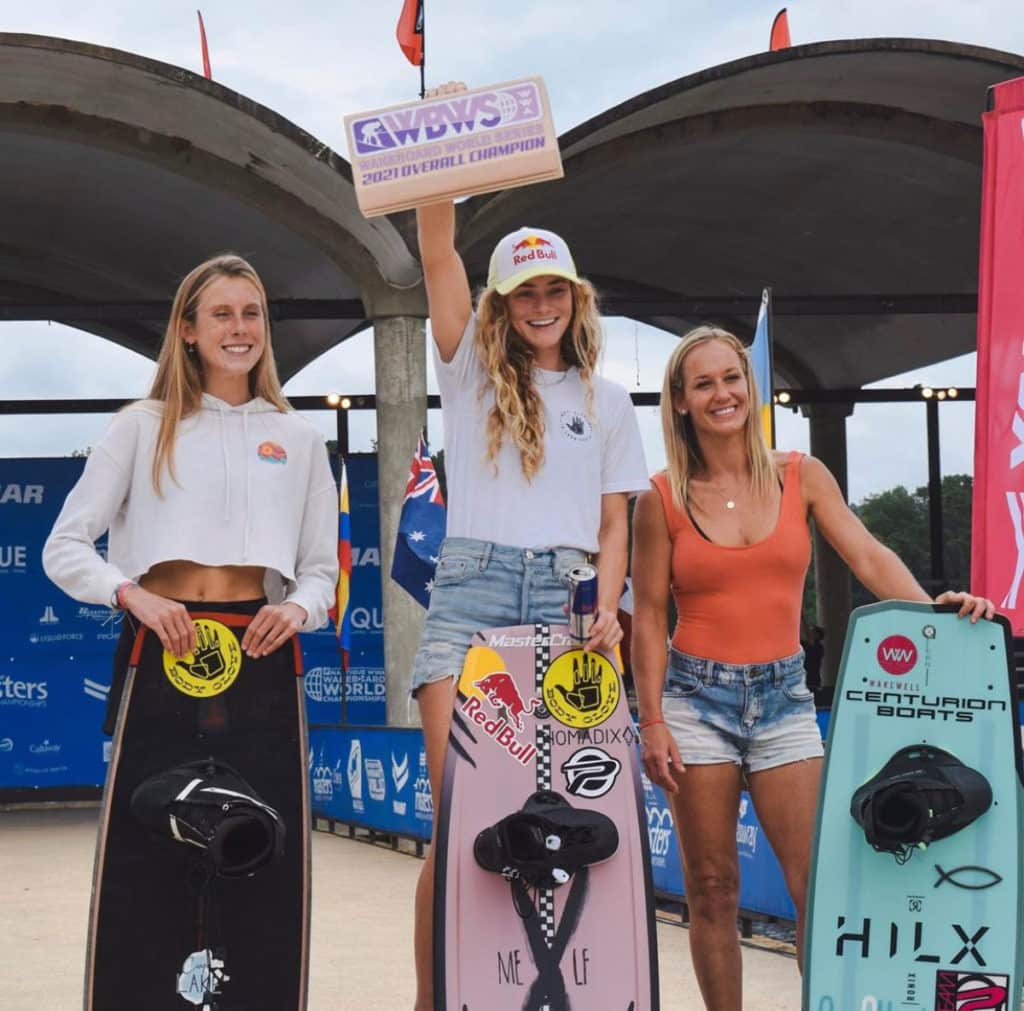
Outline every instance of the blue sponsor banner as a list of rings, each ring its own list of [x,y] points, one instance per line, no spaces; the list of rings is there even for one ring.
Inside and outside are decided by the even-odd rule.
[[[430,838],[433,807],[421,729],[415,728],[346,727],[313,729],[310,733],[310,785],[313,813],[320,817],[425,840]]]
[[[349,670],[343,680],[334,625],[301,637],[306,675],[307,714],[310,725],[342,725],[342,694],[346,701],[344,723],[361,725],[383,725],[386,721],[386,680],[384,664],[377,460],[373,454],[355,454],[346,458],[349,489],[353,568],[350,586],[352,614],[352,644]]]
[[[46,578],[41,562],[42,548],[67,495],[83,471],[84,458],[57,459],[0,459],[0,703],[0,789],[101,786],[105,778],[111,743],[100,732],[111,683],[111,661],[120,629],[120,614],[103,605],[84,605],[68,597]],[[386,711],[381,599],[376,457],[352,456],[349,466],[353,535],[353,652],[346,690],[348,723],[384,724]],[[332,628],[301,636],[307,677],[305,681],[310,723],[341,723],[342,683],[336,639]],[[97,547],[105,552],[105,539]]]
[[[736,842],[739,859],[740,883],[739,906],[744,910],[791,920],[795,919],[795,909],[785,887],[781,869],[758,820],[748,793],[741,794],[736,832]],[[643,775],[643,781],[654,886],[657,891],[681,899],[685,897],[678,843],[666,794]]]
[[[45,577],[41,562],[42,547],[70,489],[79,478],[85,460],[77,459],[0,459],[0,612],[4,616],[0,644],[0,787],[23,788],[98,785],[104,781],[110,744],[100,731],[110,684],[111,655],[120,629],[111,608],[82,605],[63,594]]]

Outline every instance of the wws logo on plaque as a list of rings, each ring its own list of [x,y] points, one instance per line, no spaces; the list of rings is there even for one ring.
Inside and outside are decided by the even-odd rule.
[[[564,176],[546,88],[539,76],[347,116],[345,122],[357,201],[364,216],[371,217],[447,199],[516,187]]]

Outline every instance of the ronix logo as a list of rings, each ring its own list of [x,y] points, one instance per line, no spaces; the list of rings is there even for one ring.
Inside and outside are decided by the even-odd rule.
[[[8,675],[0,675],[0,705],[28,707],[34,708],[45,706],[48,695],[48,682],[44,681],[37,682],[16,680]]]
[[[0,545],[0,572],[22,572],[27,570],[27,547],[23,545]]]
[[[38,505],[43,503],[44,486],[40,485],[18,484],[0,484],[0,505],[14,504],[25,505]]]
[[[877,661],[880,667],[891,676],[903,676],[913,669],[916,664],[918,655],[917,648],[909,638],[901,635],[891,635],[882,640],[877,649]]]
[[[357,155],[368,155],[396,149],[406,149],[465,134],[485,132],[514,123],[524,123],[539,119],[541,114],[540,94],[535,84],[527,82],[504,89],[449,96],[442,100],[421,102],[353,122],[352,127]]]

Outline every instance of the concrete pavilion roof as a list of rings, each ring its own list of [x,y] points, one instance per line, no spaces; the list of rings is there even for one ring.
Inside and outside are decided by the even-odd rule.
[[[811,44],[713,67],[636,96],[562,136],[565,180],[472,198],[459,207],[459,244],[473,278],[482,284],[491,248],[501,235],[523,224],[552,228],[570,240],[582,270],[598,283],[610,309],[679,332],[710,318],[749,336],[762,285],[774,288],[777,381],[800,388],[856,386],[974,349],[982,148],[981,118],[988,86],[1024,74],[1024,56],[933,40],[872,39]],[[61,315],[59,304],[167,302],[182,274],[213,252],[232,248],[253,260],[275,301],[306,300],[344,310],[331,318],[287,318],[275,322],[275,348],[285,378],[377,316],[424,311],[409,213],[366,221],[358,211],[346,160],[276,113],[193,73],[131,54],[53,38],[0,33],[0,302],[43,307],[40,311],[154,357],[164,322],[123,311],[78,320]]]
[[[615,309],[679,333],[708,318],[750,335],[762,286],[772,285],[776,299],[775,338],[777,379],[797,387],[852,387],[974,350],[982,153],[982,119],[988,86],[1024,74],[1024,57],[971,46],[924,40],[873,39],[812,44],[746,58],[695,73],[631,99],[570,131],[561,138],[566,179],[470,200],[460,208],[460,241],[471,272],[482,281],[491,247],[501,235],[523,224],[552,228],[568,239],[582,271],[595,280]],[[892,315],[877,300],[880,295],[901,296]],[[822,310],[821,296],[842,296]]]
[[[342,319],[285,319],[275,323],[275,350],[285,378],[364,325],[368,316],[388,312],[420,284],[420,267],[393,223],[385,219],[365,220],[356,207],[348,164],[316,139],[272,111],[194,73],[135,55],[77,42],[37,36],[0,34],[0,304],[34,305],[40,315],[89,330],[151,357],[156,356],[166,318],[142,319],[124,303],[169,302],[180,278],[197,263],[219,251],[233,250],[252,260],[273,299],[346,300]],[[63,315],[59,303],[100,303],[120,307],[84,320]]]

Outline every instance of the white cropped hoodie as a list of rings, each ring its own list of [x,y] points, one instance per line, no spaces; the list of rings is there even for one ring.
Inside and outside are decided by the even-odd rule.
[[[338,497],[322,435],[296,412],[283,413],[259,397],[237,407],[203,393],[201,409],[178,424],[173,457],[176,480],[164,468],[159,495],[152,485],[152,467],[163,406],[159,401],[141,400],[118,413],[88,458],[82,477],[71,491],[43,550],[43,565],[48,577],[70,596],[85,603],[108,604],[120,583],[141,578],[156,563],[182,559],[209,566],[244,565],[267,567],[265,591],[270,602],[292,601],[307,610],[306,631],[323,626],[337,588]],[[97,552],[94,541],[110,530],[107,561]]]

